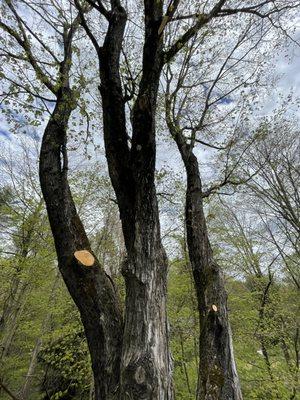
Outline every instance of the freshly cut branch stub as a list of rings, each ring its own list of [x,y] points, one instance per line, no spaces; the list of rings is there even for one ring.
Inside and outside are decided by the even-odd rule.
[[[93,255],[87,250],[78,250],[80,251],[75,251],[74,255],[77,260],[78,261],[83,265],[87,267],[90,267],[94,265],[95,259]]]
[[[212,311],[217,312],[218,310],[217,306],[213,304],[211,307]]]

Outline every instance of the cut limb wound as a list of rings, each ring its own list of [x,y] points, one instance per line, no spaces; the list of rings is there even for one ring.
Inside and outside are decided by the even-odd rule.
[[[212,311],[217,312],[218,310],[217,306],[213,304],[211,307]]]
[[[77,260],[78,261],[83,265],[87,267],[90,267],[94,265],[95,259],[93,255],[87,250],[78,250],[80,251],[75,251],[74,255]]]

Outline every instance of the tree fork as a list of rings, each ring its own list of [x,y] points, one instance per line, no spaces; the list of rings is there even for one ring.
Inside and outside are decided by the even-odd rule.
[[[103,47],[98,50],[100,62],[101,92],[102,99],[105,145],[110,177],[117,197],[128,258],[123,269],[126,287],[125,323],[124,328],[121,369],[121,399],[136,399],[171,400],[173,396],[171,363],[168,344],[168,333],[166,313],[166,300],[167,258],[161,242],[158,210],[154,179],[155,163],[155,113],[158,84],[161,71],[161,42],[158,33],[162,13],[161,2],[145,1],[145,26],[146,31],[143,56],[143,71],[138,95],[133,108],[132,123],[133,136],[131,149],[128,145],[128,137],[126,129],[125,102],[120,78],[119,63],[123,37],[127,16],[125,11],[117,1],[112,3],[113,8],[109,15],[109,25]]]

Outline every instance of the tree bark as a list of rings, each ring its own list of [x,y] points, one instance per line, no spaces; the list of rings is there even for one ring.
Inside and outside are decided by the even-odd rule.
[[[117,398],[119,383],[119,373],[122,331],[122,318],[117,296],[113,283],[103,270],[96,258],[93,266],[87,267],[78,262],[74,255],[75,251],[86,250],[93,254],[82,223],[77,213],[68,184],[67,175],[68,168],[66,144],[66,134],[69,117],[74,107],[74,100],[72,92],[68,87],[64,87],[58,95],[56,105],[44,132],[41,149],[39,170],[40,174],[40,181],[55,244],[59,268],[69,291],[80,312],[91,356],[95,385],[95,400]]]
[[[197,400],[241,400],[242,396],[233,353],[232,338],[227,309],[227,298],[222,271],[213,259],[213,255],[209,239],[203,207],[202,192],[202,186],[198,162],[191,148],[180,134],[174,136],[185,166],[187,178],[185,218],[189,256],[192,268],[197,297],[200,323],[199,355],[199,374],[197,392]]]
[[[143,60],[143,71],[138,93],[132,113],[132,134],[131,147],[128,146],[128,135],[126,130],[125,99],[122,90],[119,68],[120,53],[127,16],[125,11],[120,5],[118,1],[114,1],[110,14],[108,31],[102,48],[98,49],[100,63],[101,91],[102,101],[105,145],[110,177],[117,197],[127,254],[122,271],[125,279],[126,289],[125,320],[121,366],[121,399],[146,399],[169,400],[173,398],[171,371],[171,361],[168,343],[168,332],[166,311],[167,259],[161,240],[157,200],[154,181],[155,163],[155,114],[158,86],[161,69],[161,43],[157,34],[162,15],[161,2],[145,1],[145,38]]]

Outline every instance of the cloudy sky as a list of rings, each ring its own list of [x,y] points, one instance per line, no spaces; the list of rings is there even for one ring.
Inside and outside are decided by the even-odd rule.
[[[280,107],[283,98],[287,96],[292,92],[295,99],[300,97],[300,47],[294,44],[293,46],[287,46],[288,51],[281,50],[270,67],[272,68],[271,74],[277,74],[279,77],[273,89],[269,92],[267,96],[262,99],[263,105],[257,117],[263,116],[272,112],[276,107]],[[160,142],[158,145],[158,152],[157,163],[159,167],[170,164],[176,169],[176,165],[179,171],[182,168],[175,145],[169,142]],[[22,135],[17,135],[12,133],[6,120],[4,115],[0,113],[0,144],[6,148],[10,147],[17,149]],[[42,133],[40,128],[28,127],[26,130],[26,138],[29,140],[38,140]],[[292,104],[289,105],[291,115],[295,114],[300,117],[300,111]],[[300,21],[297,32],[293,37],[300,40]],[[0,108],[6,106],[2,104]],[[1,82],[0,84],[0,92],[1,90]],[[3,154],[0,157],[0,161]]]

